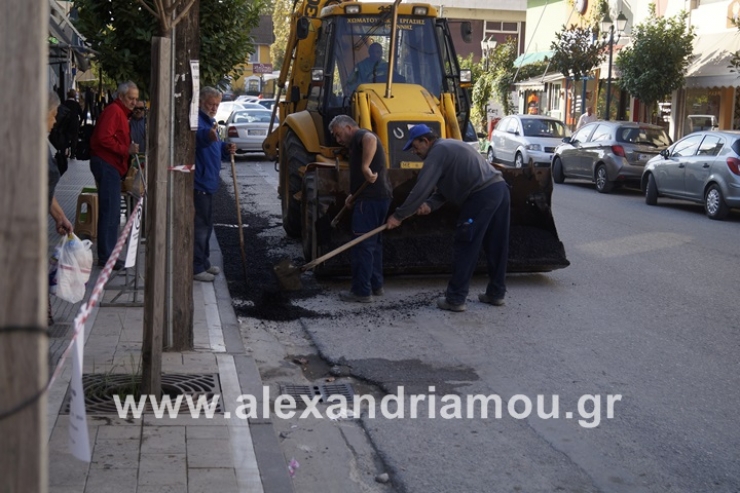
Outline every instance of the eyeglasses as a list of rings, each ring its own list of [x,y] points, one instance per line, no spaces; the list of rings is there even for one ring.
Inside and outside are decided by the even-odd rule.
[[[134,110],[137,111],[145,111],[145,107],[135,107]]]

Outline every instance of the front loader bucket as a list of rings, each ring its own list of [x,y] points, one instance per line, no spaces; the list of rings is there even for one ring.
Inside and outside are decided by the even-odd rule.
[[[520,169],[500,168],[511,189],[511,221],[508,272],[547,272],[569,266],[563,244],[559,241],[550,206],[553,186],[550,169],[529,167]],[[388,274],[448,273],[451,267],[453,234],[459,210],[449,204],[429,215],[407,218],[401,227],[383,233],[384,259],[384,271]],[[304,208],[309,207],[309,211],[302,216],[309,219],[314,228],[304,222],[304,250],[308,261],[345,243],[353,238],[351,230],[351,213],[345,215],[335,229],[330,224],[344,203],[348,186],[347,171],[333,168],[316,168],[309,180],[316,188],[311,200],[304,201]],[[403,202],[416,181],[418,170],[389,169],[389,175],[394,191],[391,212]],[[328,261],[316,268],[316,275],[348,275],[350,271],[349,251]],[[478,271],[485,272],[485,261],[481,255]]]
[[[551,204],[553,185],[550,167],[529,166],[521,168],[510,168],[497,165],[510,187],[511,199],[511,218],[509,258],[507,272],[546,272],[567,267],[571,264],[566,258],[564,246],[559,238],[552,213]]]

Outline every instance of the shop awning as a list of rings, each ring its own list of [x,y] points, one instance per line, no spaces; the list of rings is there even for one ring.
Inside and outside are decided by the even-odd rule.
[[[513,83],[520,92],[524,90],[545,91],[545,84],[556,82],[560,81],[564,79],[563,75],[560,73],[551,72],[546,74],[543,76],[539,76],[518,82]]]
[[[694,52],[695,58],[689,66],[686,73],[686,88],[733,87],[740,87],[740,74],[731,71],[728,67],[732,55],[740,50],[740,33],[736,29],[724,32],[701,35],[696,37],[694,43]]]
[[[539,51],[541,52],[526,53],[519,56],[514,62],[514,67],[520,67],[524,65],[545,61],[553,56],[554,51]]]

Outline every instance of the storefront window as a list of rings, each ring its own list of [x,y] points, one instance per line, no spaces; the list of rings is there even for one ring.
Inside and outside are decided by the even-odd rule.
[[[710,129],[718,125],[720,111],[721,95],[720,90],[694,89],[687,89],[686,96],[685,113],[683,117],[684,131],[684,135],[697,131]]]

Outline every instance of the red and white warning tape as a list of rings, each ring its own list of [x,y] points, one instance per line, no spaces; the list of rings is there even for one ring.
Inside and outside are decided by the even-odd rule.
[[[195,164],[191,164],[187,165],[180,165],[169,167],[168,166],[168,171],[176,171],[188,173],[192,172],[195,168]]]
[[[119,237],[112,253],[105,265],[103,269],[99,274],[89,300],[81,306],[79,311],[74,320],[74,334],[57,365],[53,374],[47,386],[47,389],[51,387],[53,383],[60,374],[66,359],[72,348],[76,338],[82,333],[86,322],[93,309],[97,304],[105,286],[109,279],[114,265],[120,254],[134,222],[138,216],[138,212],[142,205],[144,196],[140,197],[129,218],[125,226],[123,231]]]

